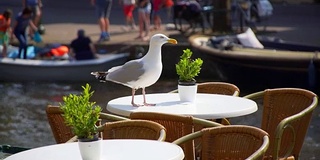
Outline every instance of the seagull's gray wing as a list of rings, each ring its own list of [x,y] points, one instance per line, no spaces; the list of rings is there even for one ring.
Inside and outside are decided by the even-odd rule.
[[[113,70],[111,71],[113,72],[109,72],[106,78],[108,80],[123,84],[125,85],[126,84],[129,82],[133,81],[137,81],[141,75],[142,75],[146,72],[145,71],[143,67],[143,61],[135,60],[125,63],[123,66],[118,66],[117,69]]]

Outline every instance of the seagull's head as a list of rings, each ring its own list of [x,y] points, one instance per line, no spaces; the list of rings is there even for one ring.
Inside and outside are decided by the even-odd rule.
[[[169,38],[163,34],[156,34],[152,36],[150,42],[150,44],[157,44],[162,45],[166,43],[178,44],[177,43],[177,41],[175,39]]]

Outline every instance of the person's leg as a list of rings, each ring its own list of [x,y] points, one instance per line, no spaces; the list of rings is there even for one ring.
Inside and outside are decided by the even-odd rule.
[[[106,26],[105,28],[106,24],[106,23],[103,17],[101,17],[101,19],[100,17],[98,21],[101,33],[106,32]]]
[[[150,18],[151,8],[151,4],[148,5],[148,6],[144,8],[143,16],[142,16],[144,23],[144,29],[145,33],[144,37],[142,34],[142,40],[144,40],[145,41],[149,39],[150,26],[150,22],[151,16]]]
[[[5,57],[7,56],[7,50],[9,43],[9,36],[8,32],[4,32],[2,40],[3,49],[2,53],[4,58]]]
[[[134,5],[130,5],[128,15],[128,19],[129,25],[130,25],[132,30],[136,29],[136,27],[133,15],[133,11],[135,7]]]
[[[2,55],[0,55],[0,57],[5,57],[6,54],[5,47],[4,37],[5,33],[0,31],[0,45],[4,46],[3,47],[2,51]]]
[[[6,57],[7,55],[7,44],[3,43],[5,44],[1,44],[3,45],[2,56],[2,57]]]
[[[152,29],[156,30],[159,29],[159,10],[153,10],[153,12],[151,16],[153,17],[151,19],[153,20],[153,24],[154,24]]]
[[[101,33],[100,32],[100,37],[98,41],[99,42],[105,41],[104,40],[105,35],[106,37],[106,23],[104,17],[104,8],[100,6],[97,5],[96,7],[96,11],[98,18],[98,22]]]
[[[159,15],[155,15],[154,18],[154,29],[156,30],[160,29],[161,24],[161,20]]]
[[[25,41],[24,35],[26,34],[22,32],[14,32],[14,34],[19,42],[19,48],[18,57],[16,58],[21,58],[22,50],[23,50],[25,45],[23,44],[27,44]]]
[[[22,40],[22,44],[21,42],[22,46],[23,50],[24,50],[23,59],[27,59],[27,48],[28,44],[27,46],[28,42],[28,41],[26,33],[21,34],[22,38],[21,36]]]
[[[143,37],[144,25],[145,27],[144,22],[145,24],[144,19],[144,11],[141,9],[140,8],[138,15],[139,13],[138,17],[139,25],[139,36],[136,38],[142,38]]]
[[[144,17],[145,23],[145,34],[143,38],[144,42],[145,41],[149,40],[150,26],[150,12],[146,12],[144,16],[145,18]]]
[[[109,29],[110,23],[109,18],[104,18],[105,30],[105,32],[109,33]]]
[[[129,13],[130,9],[130,5],[124,5],[123,8],[123,10],[125,18],[125,25],[126,27],[129,26],[130,20]]]
[[[110,36],[109,32],[110,24],[109,18],[111,10],[112,4],[112,0],[108,0],[110,1],[107,1],[107,5],[106,5],[105,9],[104,13],[105,11],[104,17],[105,27],[106,37],[105,35],[104,40],[110,40]]]

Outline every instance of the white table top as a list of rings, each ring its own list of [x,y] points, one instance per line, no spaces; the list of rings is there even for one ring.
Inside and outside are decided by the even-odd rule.
[[[196,97],[196,101],[193,103],[180,101],[178,93],[163,93],[159,94],[147,94],[146,99],[148,103],[155,103],[157,106],[149,106],[133,107],[131,104],[131,96],[122,97],[114,99],[109,102],[107,106],[107,110],[115,114],[128,117],[131,112],[156,112],[173,114],[190,115],[199,118],[207,119],[211,119],[228,118],[241,116],[253,113],[253,112],[257,111],[257,105],[254,101],[247,99],[239,97],[225,95],[211,94],[204,94],[198,93]],[[142,95],[135,95],[135,103],[143,103]]]
[[[145,160],[183,160],[184,156],[183,150],[177,145],[170,143],[151,140],[142,140],[125,139],[121,140],[102,140],[102,156],[101,160],[126,160],[130,159]],[[82,160],[77,142],[69,143],[59,144],[47,146],[36,148],[15,154],[6,158],[5,160]]]

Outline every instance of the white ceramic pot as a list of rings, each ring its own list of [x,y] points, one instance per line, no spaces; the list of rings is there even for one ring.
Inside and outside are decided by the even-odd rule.
[[[178,91],[180,99],[180,101],[189,102],[194,102],[196,100],[197,88],[197,84],[193,85],[178,85]]]
[[[99,138],[99,140],[87,142],[82,142],[80,141],[78,142],[81,155],[82,159],[83,160],[100,160],[101,158],[101,141]]]

